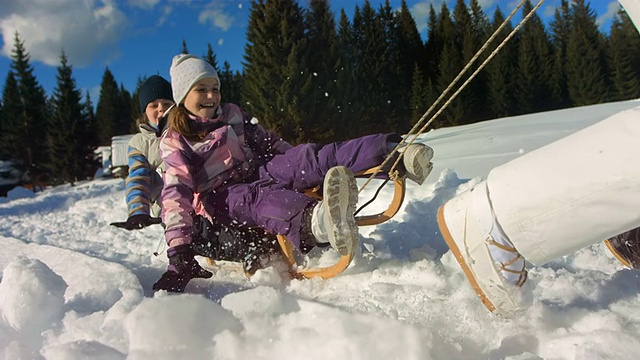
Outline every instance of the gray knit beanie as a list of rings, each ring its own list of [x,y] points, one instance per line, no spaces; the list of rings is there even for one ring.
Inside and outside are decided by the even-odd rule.
[[[141,86],[138,94],[140,109],[142,113],[144,113],[148,104],[156,100],[161,99],[172,100],[172,91],[170,83],[162,77],[157,75],[153,75],[146,80]]]
[[[215,78],[220,86],[220,81],[216,70],[207,62],[191,54],[182,54],[174,56],[170,70],[170,74],[173,93],[173,98],[176,104],[182,103],[188,92],[195,83],[206,78]]]

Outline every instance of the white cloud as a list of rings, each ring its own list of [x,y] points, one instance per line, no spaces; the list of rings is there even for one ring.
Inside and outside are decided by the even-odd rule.
[[[603,14],[598,17],[596,23],[597,21],[598,26],[601,27],[605,24],[607,24],[613,19],[616,14],[620,9],[620,4],[616,1],[611,1],[607,6],[607,11]]]
[[[422,33],[427,31],[430,8],[432,5],[437,15],[440,11],[444,0],[421,0],[410,7],[410,11],[416,23],[419,32]],[[497,0],[479,0],[478,2],[483,11],[487,14],[487,10],[496,4]],[[447,1],[447,6],[449,7],[449,11],[452,11],[455,4],[455,2]]]
[[[158,27],[165,23],[169,18],[173,11],[173,8],[170,6],[164,6],[162,9],[162,13],[158,20],[157,24],[155,25],[158,26]]]
[[[133,7],[137,7],[145,9],[150,9],[154,7],[161,1],[159,0],[128,0],[128,4]]]
[[[479,0],[478,2],[481,8],[485,11],[496,3],[496,0]]]
[[[557,6],[553,4],[549,4],[549,5],[543,7],[542,16],[540,17],[545,18],[553,17],[557,8]]]
[[[225,13],[223,7],[220,2],[215,0],[205,6],[205,9],[200,12],[198,19],[201,24],[209,23],[213,28],[217,28],[223,31],[227,31],[231,26],[235,18],[232,16]]]
[[[128,22],[126,17],[113,0],[29,0],[4,3],[0,10],[0,31],[4,44],[1,53],[6,56],[10,56],[14,45],[14,35],[17,31],[32,59],[55,67],[59,64],[61,50],[65,51],[70,63],[75,66],[81,66],[88,65],[98,56],[107,61],[118,56],[117,42],[126,30]]]
[[[431,3],[436,13],[439,13],[442,5],[443,0],[424,0],[418,2],[412,6],[411,5],[410,11],[416,23],[417,28],[420,33],[427,31],[428,23],[430,8]]]

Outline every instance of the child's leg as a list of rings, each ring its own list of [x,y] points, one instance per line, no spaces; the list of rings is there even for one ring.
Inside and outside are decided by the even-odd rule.
[[[496,168],[489,175],[487,181],[490,199],[497,219],[505,233],[519,252],[529,261],[535,264],[542,264],[613,236],[638,226],[638,215],[640,208],[640,107],[617,114],[594,125]]]
[[[381,164],[390,152],[389,144],[402,140],[396,135],[378,134],[358,138],[347,141],[328,144],[323,146],[318,144],[305,144],[299,145],[289,150],[284,154],[275,156],[270,162],[260,169],[260,178],[270,177],[281,184],[286,184],[286,188],[302,191],[322,184],[327,171],[334,166],[345,166],[355,173],[366,170]]]
[[[357,185],[352,172],[345,167],[337,166],[328,170],[324,183],[324,199],[319,203],[300,192],[288,189],[270,179],[261,179],[255,182],[236,184],[212,194],[208,202],[219,205],[214,210],[215,217],[224,223],[236,223],[243,226],[261,227],[273,234],[284,234],[298,248],[315,246],[316,242],[328,242],[344,255],[353,249],[359,237],[354,213],[357,202]]]
[[[438,212],[438,223],[445,239],[473,287],[489,310],[511,315],[528,304],[528,292],[510,285],[522,286],[527,279],[523,258],[535,264],[542,264],[640,225],[637,214],[640,201],[640,168],[637,164],[640,153],[640,107],[615,115],[601,122],[509,162],[492,170],[487,179],[445,203]]]
[[[301,247],[301,231],[305,209],[313,206],[316,202],[304,194],[293,190],[287,189],[281,184],[269,179],[262,179],[255,182],[235,184],[213,194],[206,201],[213,207],[214,217],[223,223],[233,223],[244,226],[253,227],[260,227],[272,234],[285,234],[296,247]]]

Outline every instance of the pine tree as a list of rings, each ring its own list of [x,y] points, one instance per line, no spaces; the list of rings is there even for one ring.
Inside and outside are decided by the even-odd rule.
[[[410,70],[401,68],[401,59],[404,49],[400,49],[401,36],[397,22],[397,18],[394,14],[388,0],[386,0],[384,4],[380,6],[377,15],[382,27],[384,45],[386,48],[386,59],[387,66],[382,72],[382,82],[385,86],[387,95],[386,103],[379,116],[380,130],[401,133],[408,130],[409,118],[410,116],[408,111],[409,101],[408,96],[403,96],[407,93],[407,89],[397,85],[401,79],[408,79],[404,84],[410,84]]]
[[[415,63],[414,69],[411,93],[411,111],[412,109],[411,118],[411,126],[415,125],[419,121],[430,105],[428,95],[428,85],[419,65]]]
[[[555,108],[566,108],[570,106],[567,84],[567,77],[565,63],[566,59],[567,43],[570,31],[570,14],[569,5],[567,0],[561,0],[561,6],[555,10],[554,19],[550,24],[551,28],[552,42],[554,51],[554,55],[550,80],[550,86],[552,91],[553,99],[555,103]]]
[[[451,80],[458,74],[473,56],[475,47],[473,38],[472,25],[469,10],[465,4],[464,0],[457,0],[453,12],[453,26],[454,36],[453,47],[445,48],[447,52],[446,58],[443,55],[443,60],[451,57],[456,57],[459,59],[449,69],[453,76]],[[475,108],[477,104],[474,94],[474,89],[482,86],[476,83],[477,78],[472,85],[466,87],[449,106],[449,110],[455,117],[458,124],[464,124],[473,122],[471,118],[472,114],[476,113]],[[469,76],[473,72],[468,70],[464,77],[458,82],[453,90],[456,90]]]
[[[101,84],[100,95],[95,114],[99,144],[104,145],[110,145],[112,137],[117,134],[119,124],[121,123],[120,118],[120,96],[118,86],[108,66],[104,72]]]
[[[384,118],[392,114],[391,93],[392,82],[389,81],[390,75],[389,70],[392,65],[388,47],[386,45],[386,37],[384,25],[381,18],[371,6],[369,1],[365,0],[361,12],[355,11],[353,21],[355,60],[356,65],[353,69],[355,78],[357,99],[362,103],[362,109],[361,118],[355,124],[362,132],[373,133],[388,131],[388,121]]]
[[[132,111],[132,107],[139,107],[139,104],[134,106],[133,102],[132,97],[129,91],[125,89],[123,84],[121,82],[119,92],[119,105],[118,103],[119,114],[118,118],[119,120],[118,124],[116,128],[116,135],[122,135],[134,133],[138,131],[136,120]]]
[[[241,98],[242,90],[244,82],[244,75],[239,71],[234,71],[232,78],[232,88],[233,100],[232,102],[242,105]],[[227,61],[225,68],[228,68],[230,71],[230,66]]]
[[[223,67],[219,74],[222,97],[222,101],[241,105],[240,98],[240,83],[238,79],[242,76],[238,73],[234,73],[231,69],[230,63],[226,61],[223,63]]]
[[[470,34],[463,47],[463,56],[466,65],[484,44],[488,38],[488,33],[490,28],[488,19],[477,0],[471,0],[469,6],[471,23]],[[469,89],[464,90],[467,94],[470,108],[469,121],[475,121],[482,120],[489,117],[490,111],[486,105],[487,101],[487,87],[488,75],[486,70],[478,73],[469,85]],[[472,69],[476,69],[487,57],[489,53],[485,52],[476,61]]]
[[[89,91],[86,91],[85,98],[82,108],[82,114],[84,125],[83,127],[85,132],[82,138],[82,145],[87,156],[83,170],[86,177],[92,177],[101,165],[96,159],[95,161],[93,151],[100,145],[99,140],[97,126],[94,112],[94,108]]]
[[[516,65],[515,58],[516,47],[515,43],[511,40],[504,46],[486,66],[487,78],[487,104],[491,118],[502,117],[512,114],[515,106],[515,101],[514,97],[515,85],[513,80]],[[505,20],[503,13],[498,6],[495,11],[492,23],[492,30],[496,31]],[[494,44],[500,44],[514,28],[508,21],[497,37],[493,41]]]
[[[295,142],[300,131],[300,126],[294,110],[297,106],[295,97],[299,95],[301,91],[299,79],[300,74],[297,67],[302,66],[301,52],[298,46],[304,35],[303,14],[296,2],[290,0],[261,0],[252,2],[247,33],[247,43],[245,47],[244,80],[242,88],[243,105],[261,121],[263,125],[280,133],[283,138],[289,141]]]
[[[18,167],[26,171],[31,181],[44,181],[46,177],[46,164],[49,157],[47,151],[46,139],[47,135],[47,100],[44,90],[39,84],[33,72],[33,68],[30,64],[30,56],[26,51],[24,44],[16,33],[14,38],[15,44],[12,54],[11,68],[14,76],[17,81],[20,110],[20,114],[16,121],[21,126],[16,129],[16,136],[20,140],[16,143],[21,145]]]
[[[426,57],[425,48],[417,28],[417,26],[410,12],[405,0],[401,0],[400,10],[396,14],[397,36],[391,41],[392,53],[397,56],[397,79],[392,83],[395,83],[396,98],[399,122],[397,128],[389,129],[400,133],[404,133],[410,130],[413,110],[412,92],[409,91],[408,84],[425,83],[423,68],[416,72],[416,66],[421,67],[426,65]],[[414,79],[413,76],[420,76],[420,79]]]
[[[574,0],[571,9],[571,28],[567,43],[567,75],[568,91],[572,103],[576,106],[581,106],[600,103],[608,100],[608,85],[606,77],[606,64],[603,43],[603,36],[598,30],[595,13],[583,0]]]
[[[636,70],[640,69],[637,65],[640,60],[638,46],[640,46],[640,35],[627,15],[624,11],[620,10],[614,18],[610,31],[608,55],[610,74],[612,87],[611,100],[616,101],[626,100],[640,97],[640,73]]]
[[[58,184],[69,182],[73,185],[75,181],[84,178],[84,162],[87,155],[81,140],[85,133],[80,93],[72,76],[72,68],[68,63],[66,55],[62,51],[61,58],[61,64],[58,68],[57,85],[54,91],[53,102],[54,110],[50,120],[50,129],[48,135],[48,144],[50,151],[50,159],[48,165],[53,183]]]
[[[0,97],[0,133],[1,135],[3,132],[3,127],[7,120],[6,119],[6,115],[4,111],[4,107],[2,99]],[[3,158],[2,153],[2,147],[0,144],[0,160],[4,159]],[[0,134],[0,140],[1,142],[2,140],[2,138]]]
[[[516,85],[515,93],[518,106],[517,113],[529,113],[547,110],[551,107],[551,91],[548,79],[549,79],[551,71],[551,46],[549,37],[539,16],[535,12],[521,29],[518,46],[517,70],[515,75]],[[523,6],[523,16],[529,13],[533,8],[530,1],[527,0]]]
[[[3,117],[0,124],[0,160],[11,161],[23,170],[22,164],[28,163],[27,152],[23,150],[23,142],[24,124],[20,120],[22,116],[22,101],[19,93],[18,82],[15,75],[12,70],[8,71],[3,90]]]
[[[491,27],[490,23],[480,4],[478,0],[470,0],[469,6],[472,26],[473,30],[478,42],[483,44],[488,38],[488,33]]]
[[[304,117],[302,121],[304,131],[308,140],[316,142],[329,142],[335,140],[335,126],[338,120],[337,103],[337,97],[339,97],[339,90],[336,83],[337,75],[336,69],[339,63],[336,25],[327,0],[311,0],[304,22],[305,28],[304,57],[308,66],[304,71],[306,78],[306,98],[301,99]],[[317,56],[318,49],[322,49],[322,56]]]
[[[429,4],[429,19],[427,23],[427,40],[424,45],[425,50],[427,57],[425,61],[426,67],[424,74],[426,81],[426,106],[422,111],[421,117],[425,114],[428,109],[433,105],[440,95],[440,90],[436,84],[440,76],[440,53],[442,50],[444,42],[444,29],[443,24],[433,8],[433,4]],[[442,114],[430,124],[435,128],[442,127],[444,123]],[[429,120],[435,114],[437,109],[428,114],[426,120]],[[415,121],[415,108],[413,118]]]
[[[434,82],[436,92],[440,95],[444,92],[459,73],[462,67],[460,53],[460,48],[456,40],[454,25],[445,2],[443,2],[437,24],[437,33],[439,33],[442,43],[442,47],[439,56],[439,70],[436,81]],[[464,115],[464,109],[461,101],[452,101],[438,119],[439,124],[451,126],[459,125]],[[454,92],[450,90],[443,101],[438,104],[433,115],[443,106]]]
[[[214,52],[210,43],[208,43],[207,46],[207,53],[201,58],[206,61],[218,72],[220,72],[218,65],[217,58],[216,54]]]
[[[139,98],[139,92],[142,85],[148,78],[146,75],[144,77],[138,76],[136,83],[136,87],[131,99],[131,105],[132,103],[131,112],[131,116],[133,119],[137,119],[141,116],[144,111],[140,109]],[[136,125],[133,132],[137,132],[139,130]]]
[[[363,110],[363,106],[358,97],[354,69],[357,65],[355,43],[353,39],[355,35],[352,25],[349,20],[343,8],[339,16],[337,39],[338,63],[336,68],[337,72],[337,87],[340,92],[340,96],[335,97],[337,101],[338,119],[335,132],[337,140],[343,140],[357,136],[359,130],[353,125],[356,120],[361,118],[361,114]]]
[[[428,81],[435,82],[440,73],[438,72],[440,61],[440,52],[442,51],[443,43],[442,25],[438,17],[432,4],[430,4],[429,15],[427,29],[427,40],[425,43],[425,50],[427,55],[425,76]]]
[[[283,131],[292,142],[296,144],[309,142],[313,141],[312,135],[315,129],[309,126],[310,121],[313,121],[309,113],[305,112],[305,105],[310,96],[310,83],[307,60],[304,56],[306,39],[303,39],[291,45],[291,49],[285,65],[283,69],[285,74],[291,74],[284,78],[280,85],[279,93],[282,94],[278,104],[278,108],[282,109],[282,113],[286,119],[285,126]]]

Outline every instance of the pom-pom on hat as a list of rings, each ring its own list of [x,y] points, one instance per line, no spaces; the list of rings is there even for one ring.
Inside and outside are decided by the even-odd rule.
[[[156,100],[161,99],[172,100],[172,89],[170,83],[162,77],[157,75],[153,75],[146,80],[140,87],[138,95],[140,107],[141,112],[144,113],[148,104]]]
[[[217,72],[211,64],[191,54],[182,54],[174,56],[170,69],[170,73],[173,91],[173,98],[176,104],[182,103],[188,92],[195,83],[206,78],[215,78],[220,85],[220,81]]]

